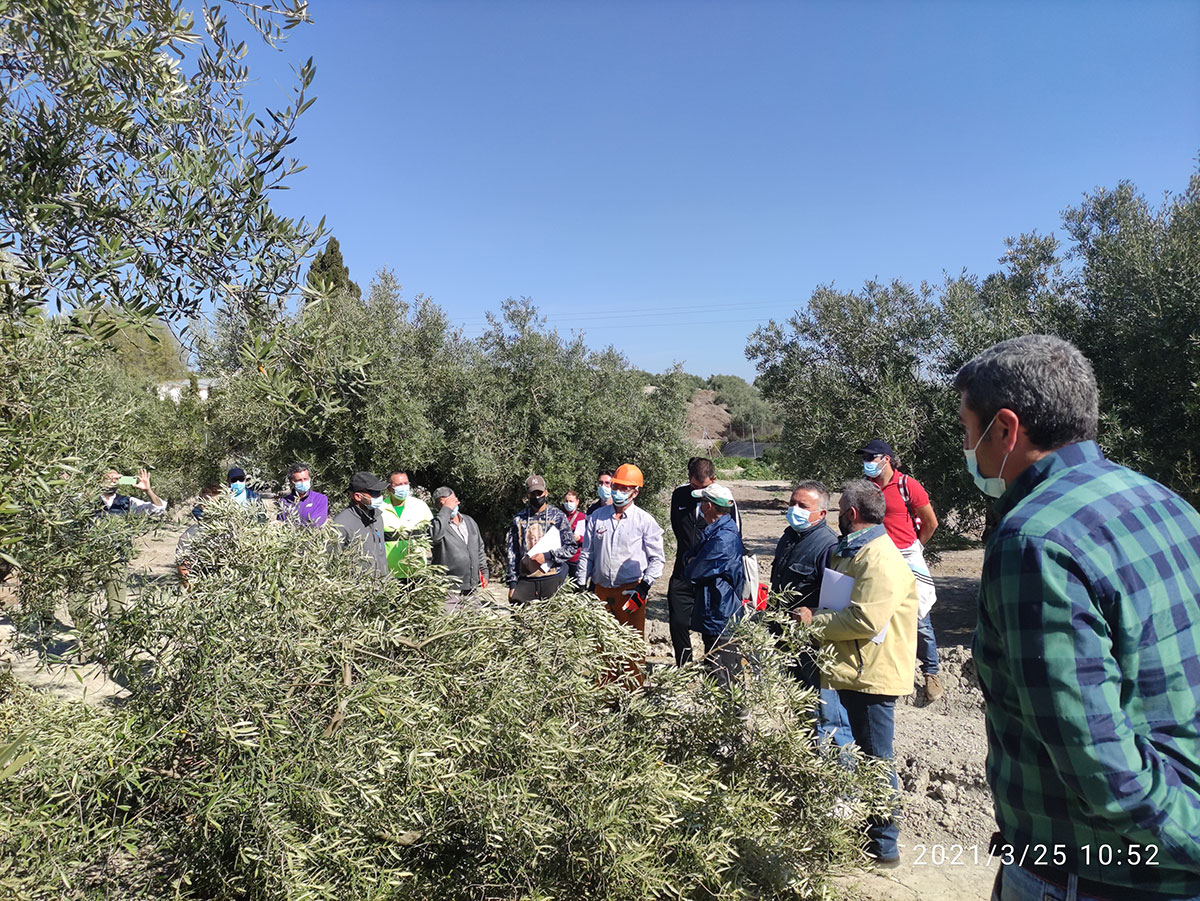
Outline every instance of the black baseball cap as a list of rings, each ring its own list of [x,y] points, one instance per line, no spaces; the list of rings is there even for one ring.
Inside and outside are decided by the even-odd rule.
[[[895,453],[889,444],[881,439],[876,438],[871,440],[854,453],[856,456],[865,454],[878,455],[885,455],[890,457],[894,457]]]
[[[381,493],[388,487],[386,483],[370,472],[357,472],[351,477],[349,488],[350,492],[375,493]]]

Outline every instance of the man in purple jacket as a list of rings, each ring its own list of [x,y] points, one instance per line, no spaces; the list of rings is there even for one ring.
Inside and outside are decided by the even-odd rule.
[[[297,461],[290,468],[288,477],[293,491],[278,500],[279,512],[278,519],[282,521],[317,526],[323,525],[328,517],[328,498],[324,494],[311,490],[311,477],[309,464]]]

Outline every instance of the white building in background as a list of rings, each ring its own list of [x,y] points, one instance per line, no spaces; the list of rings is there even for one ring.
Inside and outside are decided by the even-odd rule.
[[[191,380],[178,380],[160,383],[157,387],[157,393],[160,400],[169,399],[178,404],[191,383]],[[198,396],[203,401],[208,401],[210,390],[219,386],[220,378],[198,378],[196,382]]]

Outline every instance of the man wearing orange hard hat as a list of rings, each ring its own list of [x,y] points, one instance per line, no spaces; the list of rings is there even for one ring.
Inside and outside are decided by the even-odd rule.
[[[618,467],[612,478],[612,504],[599,509],[587,519],[578,567],[578,579],[581,587],[593,586],[593,590],[620,622],[645,635],[645,605],[651,586],[664,569],[663,529],[650,514],[635,505],[636,498],[644,484],[643,474],[637,466],[627,463]],[[631,660],[627,662],[628,678],[639,684],[644,680],[642,668],[644,658],[640,661]]]

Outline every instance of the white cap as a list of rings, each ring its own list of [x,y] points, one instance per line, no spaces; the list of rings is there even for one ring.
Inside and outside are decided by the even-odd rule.
[[[734,499],[730,489],[717,483],[714,483],[704,488],[690,492],[693,497],[705,499],[720,507],[732,507],[734,503]]]

